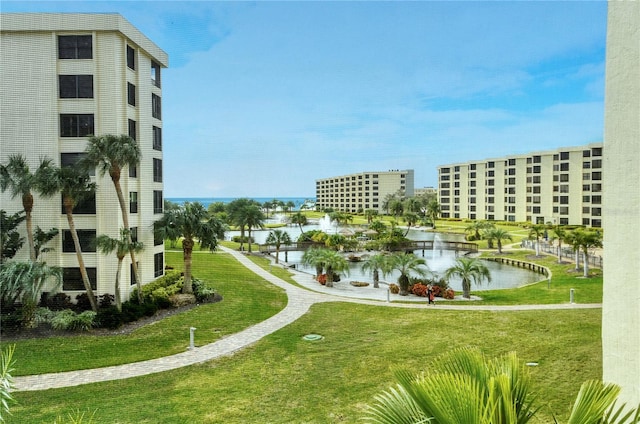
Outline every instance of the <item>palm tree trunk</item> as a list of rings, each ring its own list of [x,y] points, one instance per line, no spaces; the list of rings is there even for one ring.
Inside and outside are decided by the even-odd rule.
[[[463,296],[464,298],[469,299],[470,299],[470,281],[466,278],[462,280]]]
[[[120,173],[111,173],[112,181],[114,184],[122,214],[123,223],[124,229],[130,229],[127,208],[120,183]],[[133,271],[137,289],[138,301],[141,305],[143,302],[142,291],[138,268],[135,256],[134,250],[130,248],[129,252],[132,264]],[[130,231],[128,234],[128,242],[131,246],[132,241]]]
[[[123,260],[124,257],[118,257],[118,266],[115,279],[115,284],[114,288],[115,294],[115,302],[117,310],[120,312],[122,311],[122,306],[120,290],[120,283],[119,285],[120,279],[121,271]]]
[[[78,264],[83,282],[91,307],[94,312],[98,312],[97,303],[91,286],[83,259],[81,247],[74,223],[72,212],[72,208],[67,205],[65,205],[66,214],[76,253]],[[66,199],[64,203],[67,203]]]
[[[29,247],[29,253],[31,262],[36,262],[35,245],[34,241],[32,219],[33,200],[33,196],[30,192],[22,197],[23,208],[25,212],[25,221],[27,234],[27,238]]]
[[[278,264],[279,262],[279,246],[276,246],[276,254],[275,263]]]
[[[190,294],[193,293],[192,283],[191,279],[192,257],[192,252],[194,244],[193,239],[183,239],[183,249],[184,271],[184,282],[183,286],[182,293]]]
[[[583,252],[583,275],[586,279],[588,276],[589,267],[588,260],[588,254],[587,252]]]
[[[379,271],[376,269],[375,268],[373,272],[374,288],[379,288]]]
[[[251,226],[249,226],[248,229],[248,241],[247,239],[248,245],[248,252],[250,253],[252,252],[251,237]]]
[[[327,279],[326,280],[326,287],[333,287],[333,280],[334,276],[333,270],[331,266],[329,266],[328,268],[327,266],[326,275]]]

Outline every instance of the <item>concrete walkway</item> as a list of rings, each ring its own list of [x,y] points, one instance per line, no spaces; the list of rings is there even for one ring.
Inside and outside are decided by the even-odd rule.
[[[339,296],[312,291],[294,286],[274,276],[258,266],[240,252],[222,247],[220,248],[233,256],[245,266],[269,282],[285,290],[288,298],[288,303],[282,311],[270,318],[246,329],[210,344],[177,354],[145,361],[102,368],[17,377],[14,380],[16,391],[32,391],[74,386],[98,382],[129,378],[167,371],[207,361],[229,355],[258,341],[262,338],[278,330],[295,321],[307,312],[312,304],[324,302],[350,302],[369,305],[442,310],[484,310],[495,311],[573,309],[600,308],[601,304],[511,305],[507,306],[475,305],[463,305],[440,302],[436,305],[426,306],[424,301],[413,303],[389,303],[380,300],[362,299],[363,292],[356,290],[342,291]],[[310,276],[294,271],[297,279],[308,280]],[[386,293],[386,290],[379,289],[378,293]]]

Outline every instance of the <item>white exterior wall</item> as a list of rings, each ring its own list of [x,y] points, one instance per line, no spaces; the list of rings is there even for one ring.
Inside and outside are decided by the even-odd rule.
[[[604,257],[605,263],[602,335],[603,347],[603,380],[622,386],[621,401],[633,406],[640,404],[640,270],[640,251],[637,244],[640,239],[640,32],[640,2],[609,2],[606,69],[605,122],[605,150],[604,165],[607,177],[604,183],[605,207]]]
[[[162,128],[162,122],[151,116],[151,92],[161,96],[161,89],[151,83],[151,60],[165,68],[168,56],[119,15],[84,14],[2,14],[2,56],[0,148],[0,162],[5,163],[11,154],[21,154],[27,157],[31,170],[35,170],[41,157],[50,157],[56,165],[60,165],[60,154],[84,152],[87,138],[60,137],[59,116],[65,113],[94,113],[94,134],[128,134],[128,118],[136,121],[137,137],[142,153],[142,161],[138,167],[137,178],[129,178],[128,169],[124,169],[121,176],[122,189],[128,209],[130,191],[138,191],[138,214],[129,214],[129,226],[138,228],[138,240],[144,243],[145,251],[136,256],[143,284],[154,279],[154,254],[163,252],[163,245],[154,246],[152,225],[161,216],[153,213],[153,190],[163,190],[162,182],[153,182],[153,158],[162,159],[162,152],[152,149],[152,125]],[[117,238],[123,223],[114,187],[108,174],[102,177],[97,172],[96,215],[74,214],[75,229],[95,229],[97,235],[104,234]],[[35,198],[33,215],[34,227],[68,229],[67,217],[61,212],[60,195],[48,199]],[[97,294],[112,293],[118,261],[114,254],[106,255],[86,251],[83,255],[86,267],[97,267]],[[58,75],[80,75],[93,74],[93,99],[59,99]],[[92,35],[93,59],[58,59],[58,35]],[[47,246],[56,249],[42,257],[48,264],[63,267],[78,267],[76,254],[62,252],[62,236],[58,235]],[[129,256],[124,259],[121,276],[121,294],[123,299],[128,299],[131,287]],[[23,210],[20,199],[10,200],[8,192],[0,194],[1,208],[13,213]],[[136,51],[136,70],[127,68],[126,55],[127,43]],[[136,85],[136,107],[127,104],[127,81]],[[24,260],[28,258],[27,241],[15,259]],[[72,298],[83,291],[67,291]],[[25,236],[24,224],[20,229]]]

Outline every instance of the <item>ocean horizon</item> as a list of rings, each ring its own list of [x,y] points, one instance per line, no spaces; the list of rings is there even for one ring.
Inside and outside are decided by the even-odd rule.
[[[286,203],[290,201],[294,202],[294,210],[298,209],[307,201],[315,202],[315,196],[302,197],[304,196],[296,197],[253,197],[241,196],[239,197],[167,197],[166,200],[179,204],[183,204],[186,202],[201,202],[206,208],[212,203],[220,202],[226,204],[240,198],[248,198],[263,204],[268,201],[277,200],[282,201]]]

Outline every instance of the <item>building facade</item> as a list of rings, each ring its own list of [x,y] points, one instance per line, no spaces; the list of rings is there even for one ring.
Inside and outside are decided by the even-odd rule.
[[[409,197],[414,195],[414,170],[391,170],[384,172],[364,172],[316,180],[316,210],[332,209],[338,211],[356,213],[371,209],[384,212],[383,206],[385,199],[392,195],[400,193],[404,196]]]
[[[144,244],[144,251],[136,256],[142,283],[147,283],[164,273],[163,241],[154,239],[153,224],[163,213],[161,70],[169,65],[167,54],[118,14],[1,14],[1,72],[0,163],[5,164],[11,155],[25,156],[32,171],[36,169],[41,158],[49,158],[58,166],[71,165],[83,155],[89,135],[126,134],[135,139],[140,146],[142,158],[138,167],[123,170],[120,182],[128,203],[129,221],[134,237]],[[75,226],[81,239],[84,260],[95,294],[113,293],[117,262],[115,254],[106,255],[96,252],[95,237],[102,234],[118,239],[123,222],[113,183],[108,174],[102,177],[97,173],[93,178],[98,187],[94,198],[76,207],[74,213]],[[58,228],[60,232],[48,245],[53,251],[42,255],[47,264],[62,267],[64,277],[63,290],[73,298],[84,291],[74,247],[59,196],[47,199],[34,194],[33,225],[43,229]],[[129,257],[126,256],[121,277],[121,297],[127,299],[135,282]],[[1,208],[11,214],[22,210],[21,198],[11,199],[11,192],[0,193]],[[15,260],[28,259],[26,245],[16,256]]]
[[[596,143],[583,146],[562,148],[555,150],[438,166],[438,195],[442,218],[453,218],[518,222],[546,223],[602,227],[602,165],[603,143]]]

